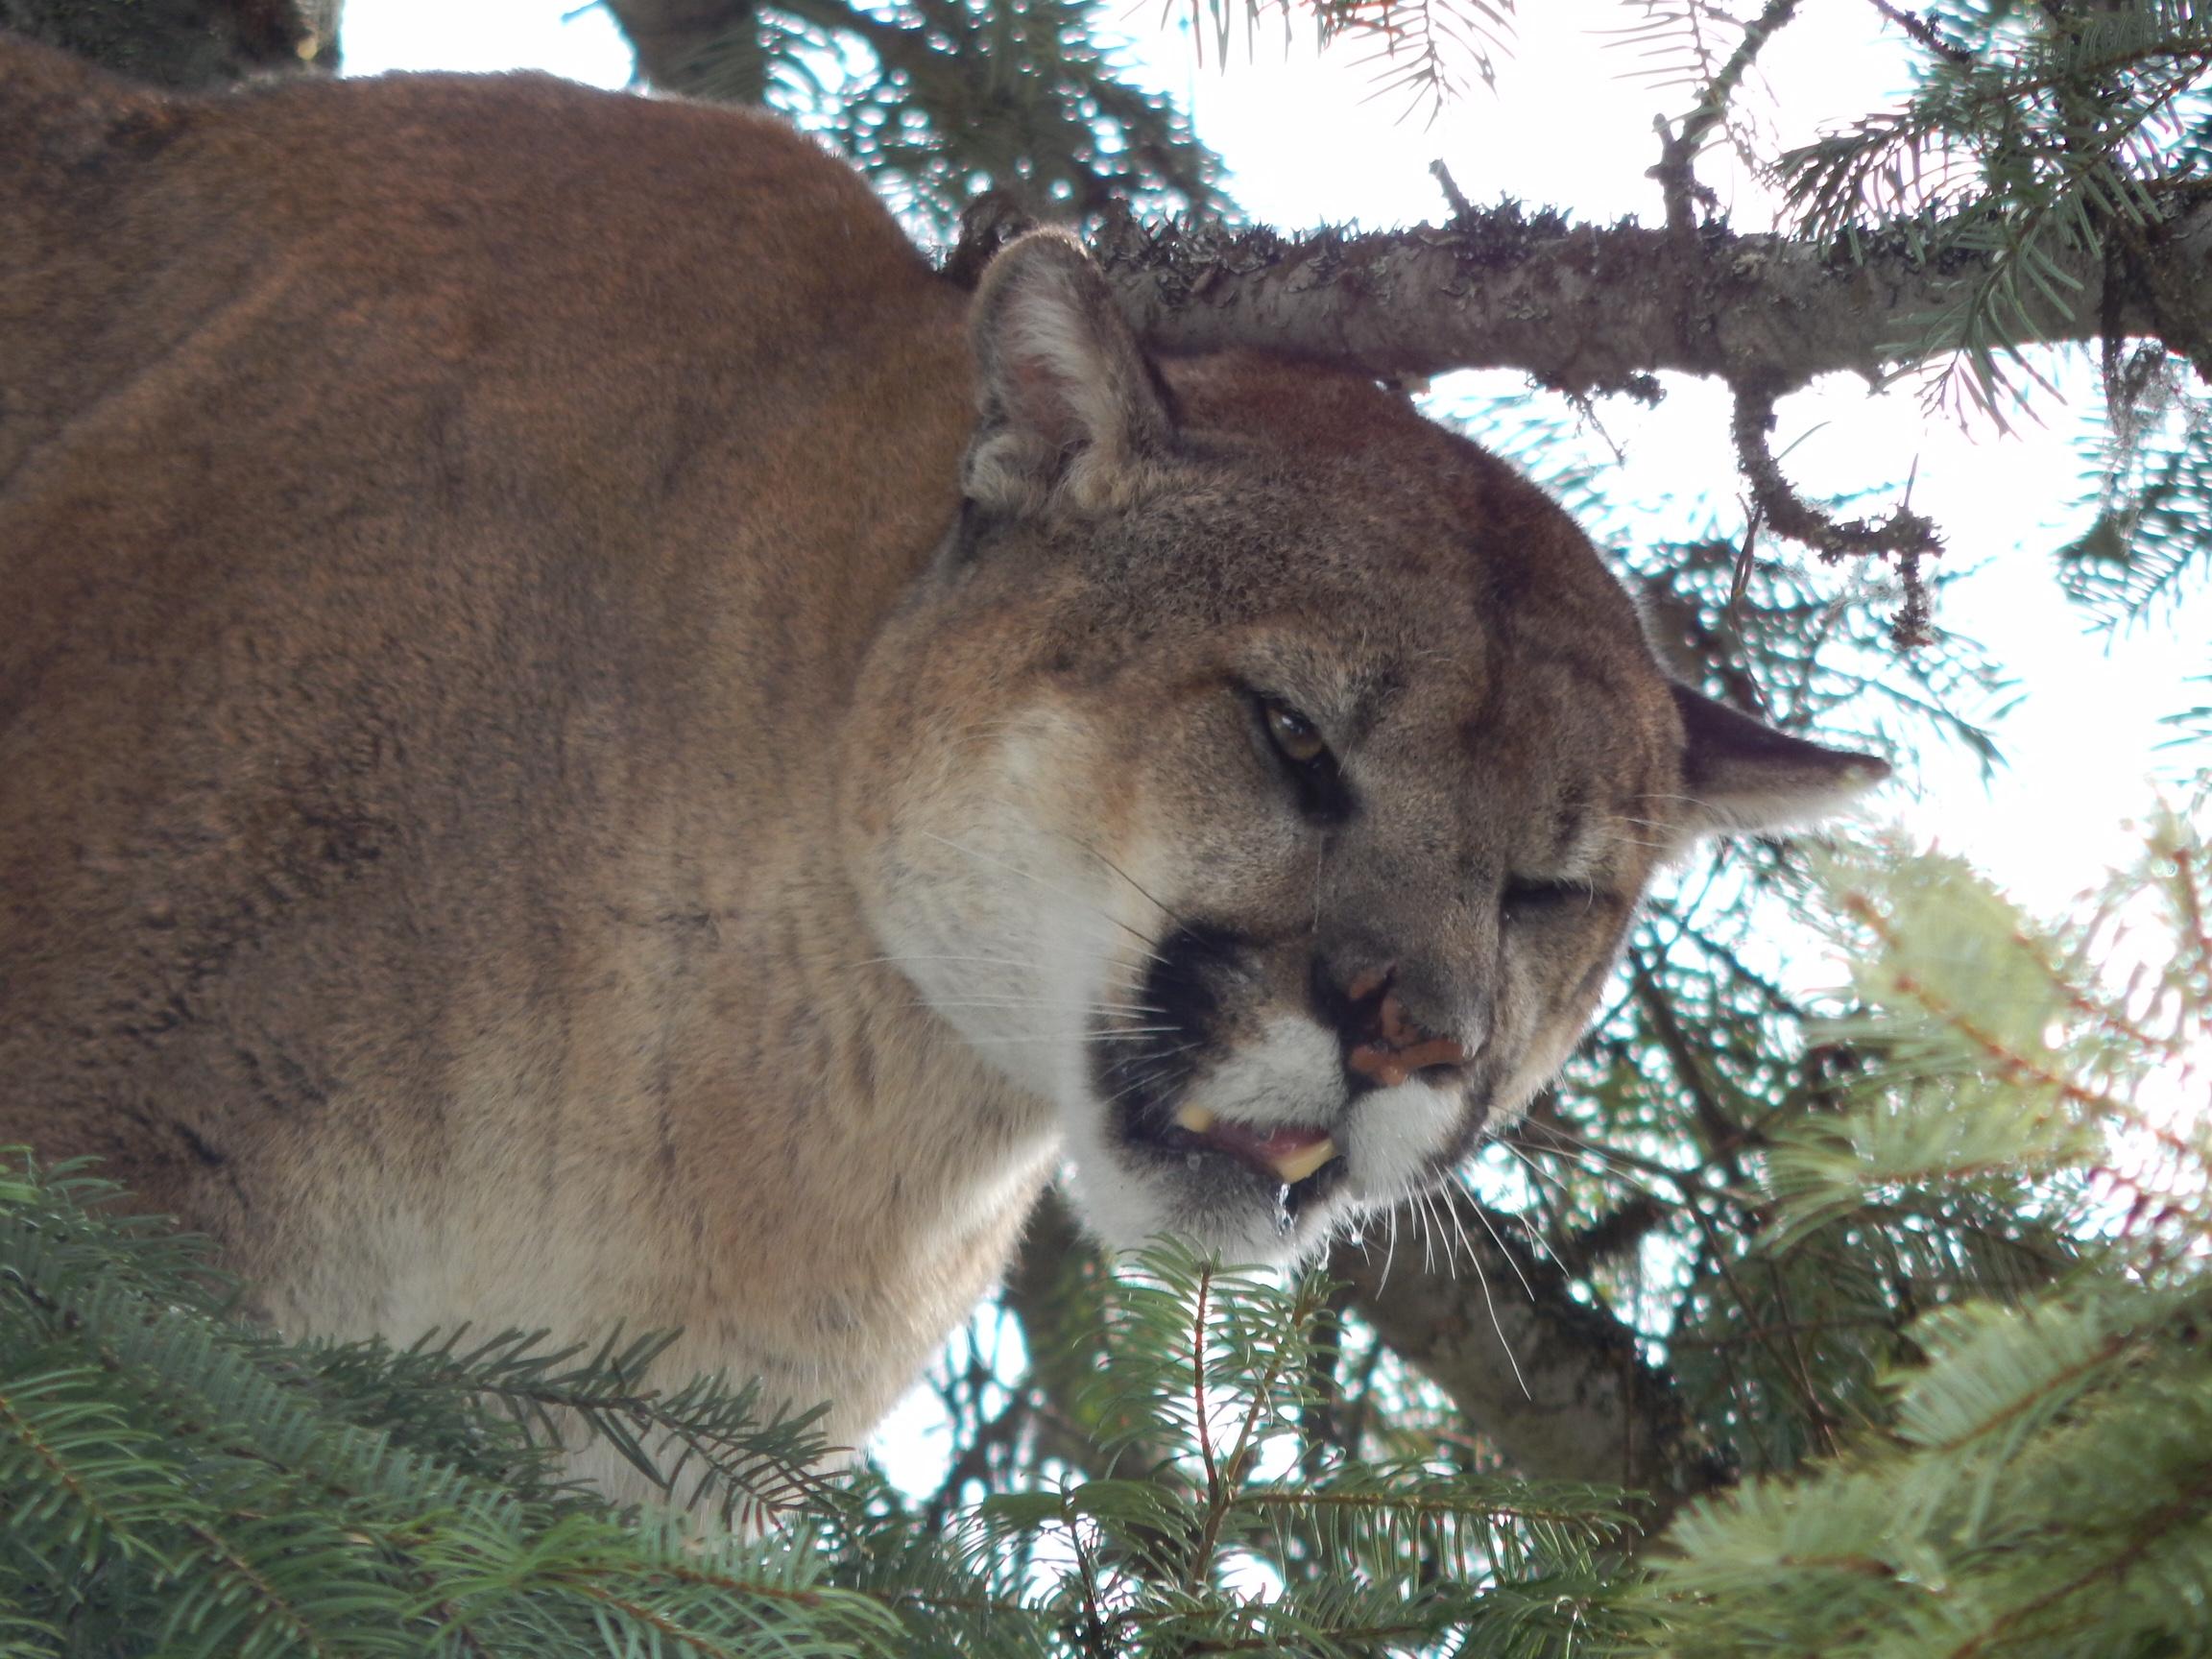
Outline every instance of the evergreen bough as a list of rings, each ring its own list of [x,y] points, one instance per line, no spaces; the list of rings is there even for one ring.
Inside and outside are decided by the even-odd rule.
[[[1734,1274],[1772,1291],[1701,1303],[1663,1340],[1686,1376],[1692,1353],[1729,1351],[1739,1371],[1698,1431],[1719,1447],[1769,1449],[1735,1489],[1690,1505],[1639,1565],[1636,1496],[1507,1479],[1409,1408],[1364,1441],[1330,1432],[1315,1344],[1346,1338],[1328,1282],[1226,1268],[1166,1246],[1068,1288],[1097,1373],[1065,1429],[1105,1463],[1083,1472],[1030,1450],[1028,1491],[983,1479],[979,1502],[923,1505],[868,1470],[823,1478],[812,1417],[761,1418],[752,1392],[710,1379],[669,1390],[647,1379],[665,1335],[562,1349],[522,1332],[415,1345],[290,1343],[245,1318],[203,1243],[126,1210],[88,1169],[0,1164],[0,1655],[988,1655],[1805,1654],[1868,1659],[2192,1655],[2212,1649],[2212,872],[2199,798],[2146,822],[2144,858],[2084,921],[2035,928],[1958,861],[1879,846],[1828,858],[1824,873],[1855,1010],[1813,1033],[1846,1080],[1770,1126],[1750,1169],[1766,1227]],[[668,1493],[669,1506],[623,1510],[563,1479],[561,1437],[602,1436]]]
[[[1626,1523],[1602,1493],[1464,1478],[1420,1458],[1374,1467],[1300,1459],[1301,1356],[1327,1286],[1224,1269],[1169,1249],[1148,1254],[1107,1292],[1106,1333],[1114,1359],[1093,1405],[1118,1445],[1140,1453],[1123,1475],[990,1499],[940,1524],[870,1473],[835,1481],[808,1473],[822,1448],[808,1418],[756,1421],[753,1392],[708,1380],[661,1393],[643,1379],[665,1335],[578,1351],[522,1333],[415,1345],[289,1343],[244,1319],[202,1242],[118,1208],[116,1190],[80,1166],[44,1170],[16,1154],[0,1188],[0,1654],[274,1659],[274,1655],[942,1655],[1255,1652],[1328,1655],[1420,1650],[1479,1626],[1479,1653],[1536,1655],[1596,1618],[1593,1551],[1621,1539]],[[562,1479],[562,1434],[605,1437],[686,1508],[620,1509]]]
[[[1841,1229],[1926,1240],[1964,1208],[2042,1216],[2077,1254],[2054,1275],[1929,1309],[1902,1329],[1904,1341],[1838,1454],[1791,1478],[1758,1478],[1683,1516],[1643,1596],[1660,1616],[1647,1650],[1699,1658],[1815,1652],[1838,1659],[2152,1659],[2212,1652],[2212,862],[2202,830],[2212,797],[2200,790],[2186,810],[2160,808],[2143,827],[2145,854],[2082,923],[2037,930],[1957,860],[1880,849],[1833,862],[1827,877],[1865,1014],[1836,1028],[1867,1068],[1843,1111],[1804,1117],[1779,1135],[1768,1175],[1781,1208],[1767,1252],[1782,1258]]]

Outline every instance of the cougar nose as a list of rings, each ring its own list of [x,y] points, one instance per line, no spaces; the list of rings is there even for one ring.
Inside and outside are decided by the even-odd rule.
[[[1394,966],[1360,973],[1344,987],[1339,1024],[1345,1046],[1345,1065],[1354,1076],[1375,1087],[1390,1088],[1431,1069],[1462,1067],[1471,1057],[1458,1041],[1432,1032],[1409,1017],[1397,992]]]

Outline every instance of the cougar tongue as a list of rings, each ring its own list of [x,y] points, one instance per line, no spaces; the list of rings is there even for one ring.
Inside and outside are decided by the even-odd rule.
[[[1286,1184],[1296,1184],[1333,1159],[1337,1153],[1330,1134],[1317,1128],[1280,1126],[1264,1130],[1222,1120],[1202,1107],[1187,1106],[1177,1113],[1176,1124],[1258,1168],[1270,1172]]]

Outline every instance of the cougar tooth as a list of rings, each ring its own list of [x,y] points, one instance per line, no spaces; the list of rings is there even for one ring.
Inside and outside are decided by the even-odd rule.
[[[1213,1128],[1216,1120],[1214,1114],[1202,1106],[1187,1103],[1176,1112],[1174,1121],[1177,1126],[1195,1134],[1204,1135]]]
[[[1270,1160],[1274,1173],[1286,1184],[1294,1185],[1315,1171],[1337,1154],[1333,1139],[1326,1137],[1298,1150]]]

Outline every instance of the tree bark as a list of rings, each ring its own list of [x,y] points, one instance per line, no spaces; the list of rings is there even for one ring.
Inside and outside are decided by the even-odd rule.
[[[255,75],[337,68],[340,0],[0,0],[0,25],[132,78],[174,89],[214,88]]]
[[[1650,1493],[1655,1511],[1645,1516],[1647,1530],[1655,1530],[1679,1503],[1721,1482],[1725,1470],[1684,1434],[1684,1412],[1672,1382],[1640,1358],[1636,1334],[1600,1308],[1575,1299],[1565,1273],[1520,1244],[1518,1223],[1488,1212],[1464,1192],[1453,1191],[1403,1210],[1361,1242],[1340,1241],[1332,1254],[1330,1271],[1353,1286],[1355,1309],[1394,1351],[1435,1383],[1519,1472],[1530,1478],[1619,1485]],[[1379,1233],[1398,1239],[1394,1251],[1373,1240]],[[1443,1217],[1442,1226],[1424,1215],[1425,1207]]]
[[[1234,233],[1178,227],[1148,228],[1122,218],[1094,242],[1128,316],[1154,345],[1176,351],[1251,347],[1352,365],[1380,376],[1423,377],[1457,369],[1506,368],[1577,395],[1638,389],[1639,377],[1663,370],[1718,377],[1772,395],[1839,370],[1876,378],[1912,355],[1911,349],[1992,270],[1984,255],[1918,253],[1940,237],[1869,236],[1857,257],[1809,243],[1707,226],[1685,233],[1633,225],[1587,226],[1508,205],[1468,213],[1446,225],[1361,235],[1326,230],[1287,239],[1264,228]],[[2194,186],[2185,204],[2126,259],[2106,263],[2084,250],[2061,258],[2070,286],[2023,284],[2029,300],[2016,315],[1999,307],[1985,339],[1997,347],[2099,340],[2109,317],[2125,333],[2157,334],[2212,374],[2212,196]]]
[[[1649,1493],[1646,1528],[1654,1532],[1682,1502],[1719,1483],[1726,1472],[1684,1433],[1684,1413],[1671,1380],[1640,1359],[1636,1334],[1609,1313],[1573,1298],[1565,1273],[1517,1244],[1518,1225],[1457,1193],[1429,1201],[1445,1221],[1437,1228],[1416,1205],[1369,1225],[1373,1238],[1397,1237],[1398,1248],[1341,1241],[1333,1252],[1329,1269],[1352,1287],[1352,1308],[1391,1348],[1439,1386],[1479,1432],[1527,1478],[1623,1486]],[[1005,1289],[1008,1302],[1022,1321],[1031,1355],[1031,1379],[1046,1403],[1038,1428],[1050,1455],[1096,1475],[1107,1472],[1096,1449],[1080,1445],[1075,1397],[1095,1372],[1096,1358],[1061,1299],[1068,1258],[1094,1250],[1056,1193],[1047,1192],[1033,1217]],[[1142,1468],[1166,1454],[1132,1459]]]

